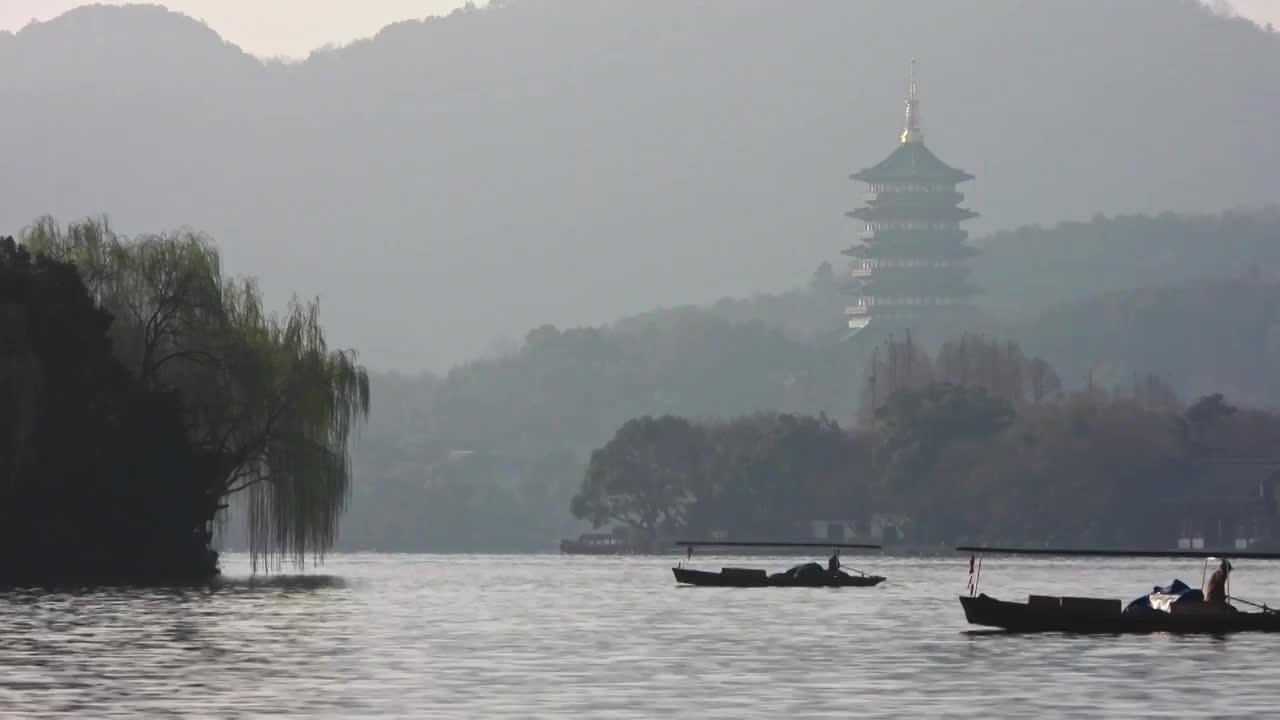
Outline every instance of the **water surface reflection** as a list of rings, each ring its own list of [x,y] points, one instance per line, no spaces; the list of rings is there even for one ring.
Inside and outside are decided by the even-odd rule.
[[[1241,714],[1269,712],[1279,637],[1266,635],[1074,637],[976,631],[965,624],[955,595],[964,590],[968,558],[867,560],[888,582],[872,589],[676,589],[666,559],[523,556],[346,555],[334,557],[315,574],[251,578],[244,557],[231,557],[227,577],[203,587],[111,588],[72,592],[12,591],[0,593],[0,714],[27,716],[241,715],[459,717],[715,718],[949,714],[992,715],[1047,713],[1056,716],[1185,715],[1188,708],[1222,707]],[[1019,598],[1031,592],[1108,595],[1128,599],[1177,575],[1196,583],[1200,567],[1193,561],[1057,560],[988,561],[982,589],[1000,597]],[[1251,562],[1233,574],[1233,591],[1253,599],[1280,597],[1280,568]],[[750,561],[780,568],[794,561],[776,558]],[[717,568],[716,558],[698,558],[699,563]]]

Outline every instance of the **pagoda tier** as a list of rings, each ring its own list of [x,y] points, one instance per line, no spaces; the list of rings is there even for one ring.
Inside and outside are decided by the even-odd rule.
[[[868,277],[859,277],[857,268],[853,272],[853,284],[860,294],[888,297],[897,295],[912,296],[961,298],[975,295],[979,289],[968,280],[967,268],[957,262],[949,265],[937,265],[913,267],[872,268]]]
[[[908,138],[884,160],[876,165],[853,174],[849,178],[871,184],[874,191],[880,192],[878,185],[901,184],[927,186],[931,185],[950,186],[954,191],[954,185],[975,178],[971,174],[947,165],[935,156],[923,143],[922,132]],[[918,103],[914,96],[910,96],[907,102],[912,103]],[[917,117],[910,117],[908,122],[917,121]]]
[[[846,217],[864,220],[872,225],[890,228],[897,226],[909,227],[914,224],[925,223],[925,229],[944,229],[944,224],[951,223],[950,228],[954,228],[956,223],[976,217],[978,213],[952,204],[920,202],[911,204],[873,204],[847,212]]]
[[[861,244],[852,246],[842,251],[844,255],[856,258],[893,260],[897,258],[908,259],[930,259],[953,260],[964,259],[980,253],[977,249],[963,243],[963,231],[959,231],[952,241],[944,243],[922,241],[917,238],[906,238],[899,242],[887,240],[883,237],[872,238]]]
[[[860,329],[878,318],[894,318],[894,323],[967,305],[967,299],[981,290],[968,280],[968,271],[963,261],[978,251],[966,243],[967,234],[959,224],[978,215],[973,211],[958,206],[965,196],[956,190],[957,184],[974,178],[968,173],[945,164],[924,145],[920,127],[913,61],[911,82],[906,105],[906,126],[901,135],[901,144],[882,162],[850,176],[871,186],[864,196],[865,206],[846,214],[862,224],[857,243],[843,252],[852,259],[849,289],[854,298],[846,312],[850,328]]]

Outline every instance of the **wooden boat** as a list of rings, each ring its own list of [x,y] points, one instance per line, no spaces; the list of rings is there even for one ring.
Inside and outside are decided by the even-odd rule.
[[[847,573],[842,570],[834,574],[815,562],[796,566],[786,571],[771,574],[762,569],[725,567],[718,572],[691,569],[683,563],[672,569],[676,581],[681,584],[700,586],[731,587],[871,587],[883,582],[885,578],[855,570],[856,574]],[[691,560],[694,547],[699,545],[742,549],[747,547],[766,548],[841,548],[880,549],[880,545],[838,543],[830,544],[787,542],[715,542],[679,541],[675,545],[687,547],[686,561]]]
[[[711,572],[678,567],[672,569],[678,583],[701,586],[732,587],[865,587],[874,586],[884,581],[885,577],[870,575],[851,575],[841,571],[836,577],[826,573],[824,577],[798,578],[782,573],[768,574],[764,569],[730,568],[722,568],[720,572]]]
[[[1280,615],[1272,610],[1249,612],[1235,610],[1209,603],[1174,605],[1171,611],[1156,610],[1124,611],[1120,600],[1091,598],[1030,596],[1027,603],[1002,601],[980,594],[973,597],[960,596],[967,621],[972,624],[1019,632],[1124,633],[1142,633],[1161,632],[1218,634],[1243,631],[1280,632]]]
[[[1136,606],[1136,601],[1127,608],[1117,599],[1031,595],[1026,603],[999,600],[978,592],[982,557],[986,554],[1006,554],[1115,557],[1181,557],[1209,559],[1222,554],[1189,550],[1172,551],[1078,550],[990,548],[963,546],[956,549],[973,553],[978,559],[976,574],[972,555],[970,565],[970,594],[959,598],[967,620],[971,624],[1017,632],[1122,633],[1147,633],[1158,632],[1220,634],[1244,631],[1280,632],[1280,612],[1233,597],[1225,604],[1196,601],[1171,603],[1166,609]],[[1280,559],[1280,554],[1267,553],[1233,552],[1231,558]],[[1230,605],[1231,601],[1257,606],[1258,611],[1241,611]]]

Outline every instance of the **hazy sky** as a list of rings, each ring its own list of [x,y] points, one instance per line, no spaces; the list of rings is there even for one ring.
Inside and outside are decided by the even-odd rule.
[[[305,57],[311,50],[329,43],[343,44],[355,39],[371,36],[384,26],[399,20],[444,14],[465,4],[465,0],[165,0],[158,4],[203,20],[222,36],[250,53],[261,56]],[[84,0],[0,0],[0,30],[18,30],[32,19],[47,20],[77,6],[85,4]],[[1271,22],[1280,28],[1280,0],[1229,0],[1237,12],[1260,23]],[[125,0],[103,0],[113,4],[123,4]],[[487,0],[477,0],[476,5],[484,5]]]

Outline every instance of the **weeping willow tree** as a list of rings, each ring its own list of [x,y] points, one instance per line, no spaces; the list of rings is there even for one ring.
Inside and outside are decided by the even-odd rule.
[[[355,353],[327,348],[316,303],[292,304],[282,318],[264,314],[261,295],[252,281],[227,284],[224,297],[230,325],[239,330],[234,354],[224,366],[231,379],[224,389],[233,393],[218,405],[235,413],[211,425],[223,433],[215,441],[234,450],[223,460],[221,497],[246,493],[250,545],[256,568],[259,557],[277,561],[289,556],[300,563],[308,552],[320,554],[333,544],[340,516],[350,495],[351,466],[349,452],[351,434],[357,423],[367,417],[371,401],[367,371],[356,363]]]
[[[309,556],[319,559],[332,544],[350,493],[351,469],[349,451],[352,432],[368,415],[370,403],[369,377],[352,352],[328,348],[316,303],[292,302],[283,314],[266,313],[260,289],[252,279],[224,279],[218,252],[206,236],[188,231],[125,238],[114,233],[105,219],[91,219],[63,228],[46,217],[24,231],[22,241],[31,250],[76,264],[93,296],[116,318],[112,331],[117,355],[147,384],[181,391],[188,430],[203,462],[210,518],[232,505],[245,508],[253,567],[277,568],[285,559],[300,564]]]

